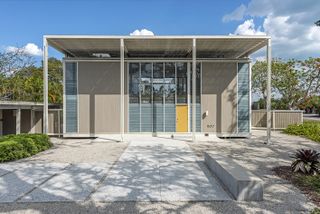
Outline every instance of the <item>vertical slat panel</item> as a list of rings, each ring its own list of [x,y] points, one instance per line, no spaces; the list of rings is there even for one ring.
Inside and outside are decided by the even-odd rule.
[[[78,127],[77,114],[77,64],[73,62],[66,62],[65,79],[65,90],[66,104],[65,102],[66,108],[66,132],[68,133],[72,133],[77,132]]]
[[[152,132],[152,126],[153,128],[152,119],[152,104],[141,104],[141,132]]]
[[[174,104],[168,103],[170,104],[165,104],[165,132],[175,132],[176,130],[176,108],[175,104]]]
[[[197,132],[201,132],[201,105],[200,103],[196,103],[196,130]],[[190,116],[189,114],[190,122],[190,130],[192,129],[191,124],[192,126],[192,108],[190,108]]]
[[[132,132],[139,132],[140,130],[140,105],[137,103],[130,103],[129,106],[129,131]]]
[[[249,64],[247,63],[238,63],[238,132],[241,133],[248,133],[249,131],[249,113],[250,109],[249,100]]]
[[[156,132],[163,132],[164,124],[164,115],[163,104],[161,103],[154,103],[153,106],[153,131]]]
[[[280,110],[276,111],[272,111],[272,124],[274,120],[275,127],[271,127],[277,129],[283,129],[288,127],[288,125],[293,124],[299,124],[303,123],[303,116],[302,118],[303,112],[301,111],[297,111],[287,110],[289,111],[283,110]],[[252,126],[255,127],[264,127],[264,129],[267,125],[266,120],[267,115],[266,114],[266,110],[253,110],[252,113]]]

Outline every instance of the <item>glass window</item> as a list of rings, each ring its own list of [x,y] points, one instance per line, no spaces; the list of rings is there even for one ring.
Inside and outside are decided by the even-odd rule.
[[[163,63],[154,63],[153,66],[153,102],[156,103],[163,103],[163,96],[164,84],[164,80]]]
[[[177,68],[177,103],[180,104],[187,104],[187,63],[178,63],[176,64]]]
[[[165,102],[168,103],[175,103],[175,99],[176,85],[174,84],[166,84],[164,85],[165,97]]]
[[[165,77],[164,81],[165,83],[164,87],[165,101],[167,103],[175,103],[175,94],[176,90],[175,79],[175,63],[165,63]]]
[[[130,63],[129,66],[129,85],[130,103],[139,103],[139,86],[140,82],[139,67],[139,63]]]
[[[196,103],[200,103],[201,98],[200,94],[201,90],[201,63],[197,63],[196,70]],[[192,82],[192,63],[190,63],[190,94],[191,104],[192,102],[192,85],[193,87]]]
[[[171,83],[175,83],[175,63],[165,63],[165,83],[167,84]]]
[[[141,82],[140,86],[141,96],[141,103],[151,103],[151,93],[152,91],[151,86],[152,68],[152,64],[150,63],[141,63]]]

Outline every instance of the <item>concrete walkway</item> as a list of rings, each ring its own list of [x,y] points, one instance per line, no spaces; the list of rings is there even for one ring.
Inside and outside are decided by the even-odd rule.
[[[196,156],[189,147],[186,142],[169,139],[152,137],[132,137],[131,141],[128,147],[122,154],[117,162],[91,162],[87,163],[71,162],[64,163],[60,162],[45,162],[43,157],[48,157],[52,160],[54,160],[52,155],[46,153],[39,157],[26,159],[26,162],[15,162],[4,164],[0,164],[0,203],[7,202],[78,202],[93,201],[102,202],[125,201],[211,201],[216,200],[220,201],[231,200],[228,194],[224,191],[216,180],[210,173],[202,162],[198,161]],[[72,158],[72,152],[68,155]]]
[[[154,137],[131,137],[131,142],[116,164],[108,174],[107,178],[103,181],[98,189],[92,196],[93,201],[192,201],[231,200],[229,196],[221,187],[215,178],[210,174],[205,166],[197,158],[188,145],[184,142],[170,139]]]

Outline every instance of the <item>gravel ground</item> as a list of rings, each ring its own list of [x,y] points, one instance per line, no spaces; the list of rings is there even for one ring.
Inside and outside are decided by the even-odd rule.
[[[290,164],[289,154],[300,148],[312,148],[320,150],[320,145],[306,139],[294,136],[285,135],[278,132],[273,132],[273,145],[263,145],[265,132],[263,131],[254,131],[251,139],[234,139],[218,140],[214,142],[200,142],[196,144],[190,143],[189,144],[199,157],[203,157],[203,152],[210,150],[218,151],[222,154],[231,156],[238,163],[262,178],[265,183],[264,202],[247,202],[227,201],[221,202],[217,201],[211,202],[119,202],[101,203],[90,201],[86,201],[82,203],[71,202],[37,203],[4,203],[0,205],[0,213],[307,213],[315,207],[301,192],[286,181],[277,177],[271,170],[274,166],[286,165]],[[127,145],[123,143],[102,143],[96,142],[92,143],[87,140],[69,140],[62,142],[56,142],[55,147],[34,157],[25,159],[26,160],[50,161],[55,162],[96,162],[96,160],[113,161],[115,162]]]
[[[236,206],[240,206],[242,211],[244,209],[248,212],[254,213],[263,210],[264,213],[298,213],[305,212],[307,213],[315,207],[301,192],[287,181],[276,176],[272,169],[277,166],[290,165],[291,161],[290,154],[294,153],[296,149],[305,148],[311,148],[320,151],[320,144],[301,137],[287,135],[280,132],[272,132],[272,145],[264,145],[266,132],[261,130],[254,130],[251,139],[221,139],[215,142],[209,142],[189,143],[190,146],[200,158],[203,158],[203,152],[212,150],[221,154],[229,156],[235,161],[248,170],[262,178],[264,182],[264,202],[236,203]]]
[[[85,139],[65,139],[53,138],[50,140],[54,143],[54,147],[50,149],[40,153],[32,157],[17,161],[20,162],[30,161],[35,162],[44,162],[73,163],[86,163],[105,162],[113,164],[120,156],[127,147],[129,143],[122,143],[110,141],[104,141]]]

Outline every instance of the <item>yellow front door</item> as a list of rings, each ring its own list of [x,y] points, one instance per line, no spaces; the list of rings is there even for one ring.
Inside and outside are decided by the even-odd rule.
[[[177,105],[176,108],[176,132],[187,132],[188,130],[188,106],[186,105]]]

